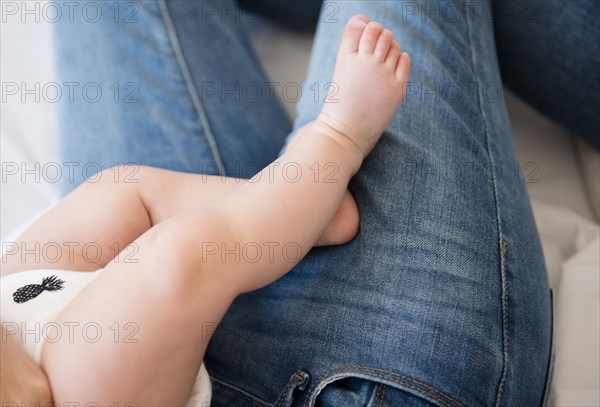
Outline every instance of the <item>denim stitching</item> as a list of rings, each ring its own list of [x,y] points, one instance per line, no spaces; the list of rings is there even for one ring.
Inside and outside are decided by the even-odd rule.
[[[390,381],[390,382],[395,383],[406,388],[414,390],[418,392],[426,395],[430,397],[441,404],[445,407],[452,407],[453,405],[445,401],[438,397],[434,394],[415,386],[402,381],[391,378],[378,374],[372,373],[368,373],[373,377],[374,377]],[[356,373],[363,373],[360,371],[356,371]],[[352,370],[349,370],[348,373],[352,373]]]
[[[222,159],[214,136],[210,127],[209,121],[198,96],[197,91],[194,85],[191,73],[180,43],[169,11],[165,0],[159,0],[159,6],[176,58],[176,60],[180,68],[194,106],[204,131],[207,142],[220,175],[226,175]]]
[[[278,404],[278,406],[285,406],[286,396],[291,386],[299,381],[303,378],[297,374],[294,376],[294,380],[290,380],[287,385],[284,389],[282,393],[282,398]]]
[[[348,367],[364,370],[370,370],[377,371],[393,375],[400,377],[404,380],[414,383],[429,389],[434,392],[438,393],[441,397],[446,397],[450,400],[456,403],[461,404],[461,402],[442,392],[434,387],[429,385],[425,383],[409,377],[386,369],[377,368],[373,367],[368,367],[357,365],[349,365]],[[344,368],[344,366],[337,368]]]
[[[548,405],[553,378],[554,369],[555,351],[554,341],[555,321],[555,313],[554,292],[550,287],[551,307],[551,337],[549,365],[548,364],[546,381],[544,391],[544,395],[542,401],[542,406],[545,407]]]
[[[497,177],[494,168],[490,145],[490,136],[486,116],[482,106],[482,101],[481,90],[479,90],[477,99],[479,110],[483,119],[487,152],[489,160],[490,170],[492,177],[492,181],[498,233],[498,244],[500,263],[501,293],[502,317],[502,341],[503,365],[501,377],[498,385],[495,406],[499,407],[508,373],[508,323],[507,306],[508,290],[505,263],[505,258],[503,254],[503,242],[502,233],[497,184]],[[473,33],[469,18],[465,19],[467,25],[470,45],[471,66],[475,80],[480,81],[476,74],[473,50]],[[481,85],[477,88],[481,89]]]
[[[282,397],[279,403],[278,402],[278,407],[284,406],[285,400],[286,402],[286,397],[287,393],[293,382],[294,381],[290,381],[286,386],[283,391],[282,393]]]
[[[384,379],[400,385],[417,391],[430,397],[439,402],[443,405],[449,407],[456,405],[464,407],[462,403],[448,395],[433,387],[410,377],[387,370],[372,367],[368,367],[357,365],[343,365],[330,370],[324,373],[315,380],[315,384],[335,375],[337,372],[348,373],[366,373],[374,377]],[[313,394],[319,390],[316,386],[307,396],[304,404],[306,407]],[[399,377],[401,380],[384,376],[380,374],[372,373],[375,371],[385,373]],[[444,402],[443,398],[447,399]],[[422,386],[420,388],[415,386]]]
[[[388,386],[382,387],[381,399],[380,402],[379,407],[383,407],[383,403],[388,389]]]
[[[502,250],[501,263],[502,293],[501,295],[502,299],[502,308],[503,338],[503,351],[504,365],[501,380],[499,384],[495,406],[498,407],[500,403],[507,377],[508,369],[508,293],[508,289],[506,273],[507,267],[506,263],[507,259],[506,252]],[[507,244],[505,239],[502,239],[502,248],[504,249]]]
[[[374,402],[377,403],[381,394],[383,388],[383,384],[380,383],[378,387],[376,392],[376,396]],[[381,403],[379,403],[379,407],[381,407]]]

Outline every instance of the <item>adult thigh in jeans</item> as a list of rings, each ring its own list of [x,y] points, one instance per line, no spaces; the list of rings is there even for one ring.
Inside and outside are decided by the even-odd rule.
[[[353,405],[524,406],[543,405],[551,369],[551,296],[536,228],[514,150],[501,85],[489,2],[436,1],[325,2],[323,7],[295,129],[316,117],[323,103],[335,103],[335,84],[330,84],[340,32],[352,14],[362,13],[390,28],[412,59],[413,68],[405,100],[374,150],[349,185],[361,211],[361,229],[356,239],[344,246],[313,249],[306,259],[284,278],[262,290],[242,296],[234,304],[214,336],[205,361],[215,383],[215,402],[219,405],[235,404],[348,406]],[[323,89],[329,87],[331,92],[326,101]]]
[[[274,87],[264,75],[240,23],[240,11],[234,1],[154,1],[86,1],[64,7],[64,12],[71,10],[72,16],[67,13],[55,25],[58,76],[61,81],[72,84],[73,96],[68,100],[64,97],[60,106],[60,156],[70,169],[70,177],[63,177],[62,190],[68,192],[103,168],[134,163],[187,172],[250,177],[276,158],[292,125],[283,108],[276,99]],[[135,179],[133,166],[129,178]]]
[[[361,232],[348,245],[314,249],[301,264],[274,285],[238,298],[217,331],[205,359],[213,381],[213,405],[541,405],[551,364],[551,315],[550,294],[535,226],[514,153],[504,102],[499,91],[500,79],[488,2],[325,2],[296,127],[316,117],[330,81],[342,25],[352,14],[363,13],[389,27],[412,57],[413,70],[405,102],[350,187],[361,209]],[[289,125],[280,106],[265,94],[252,104],[231,99],[226,87],[266,81],[235,18],[235,4],[228,2],[136,2],[138,24],[109,21],[98,24],[58,25],[57,30],[63,79],[111,85],[137,84],[138,103],[128,104],[102,100],[97,104],[73,103],[63,110],[63,156],[66,160],[98,163],[102,167],[131,162],[193,172],[222,172],[251,163],[259,168],[276,156]],[[102,60],[84,57],[96,49]],[[220,11],[229,6],[229,18]]]

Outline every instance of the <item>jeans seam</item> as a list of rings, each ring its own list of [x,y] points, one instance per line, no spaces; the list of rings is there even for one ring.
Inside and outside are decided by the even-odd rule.
[[[427,396],[438,402],[443,406],[448,407],[458,406],[463,407],[464,404],[434,387],[412,378],[389,370],[365,366],[355,365],[342,365],[328,371],[319,376],[315,381],[315,385],[328,379],[335,376],[340,373],[361,373],[372,377],[379,378],[412,390]],[[312,398],[318,396],[319,387],[315,386],[307,395],[304,404],[307,407]],[[385,373],[397,377],[388,377],[383,375]]]
[[[288,393],[291,387],[296,384],[305,380],[297,371],[288,382],[288,383],[284,389],[281,393],[280,399],[278,403],[277,402],[277,407],[281,407],[285,406],[288,398]]]
[[[209,120],[203,107],[194,84],[191,72],[182,48],[169,10],[165,0],[159,0],[159,6],[164,23],[178,64],[195,109],[201,124],[212,155],[220,175],[226,175],[222,158],[217,145],[216,140],[210,126]]]
[[[381,395],[383,387],[383,383],[382,385],[381,382],[377,388],[377,389],[374,401],[375,403],[376,404],[377,404]],[[381,407],[381,403],[379,403],[378,406]]]
[[[387,392],[388,386],[384,386],[386,387],[382,387],[381,397],[379,407],[383,407],[384,399],[385,401],[385,396]]]
[[[373,391],[370,397],[369,401],[367,405],[369,407],[380,407],[380,405],[379,401],[384,385],[383,383],[379,383],[373,386]]]
[[[554,339],[555,331],[555,313],[554,292],[552,288],[549,289],[551,300],[550,298],[551,310],[551,334],[550,355],[548,363],[546,381],[544,389],[544,395],[542,401],[542,407],[546,407],[548,405],[553,379],[554,368],[555,352],[555,343]]]
[[[502,373],[498,385],[495,403],[495,407],[501,406],[500,405],[508,372],[508,323],[507,306],[508,290],[506,272],[506,259],[503,253],[506,242],[502,237],[501,220],[498,195],[497,178],[494,168],[492,155],[490,145],[490,135],[488,129],[488,122],[482,104],[481,85],[477,94],[477,102],[484,126],[486,147],[492,180],[494,201],[498,234],[498,250],[500,262],[501,293],[502,321],[502,352],[503,362]],[[476,72],[476,67],[473,49],[473,33],[470,18],[465,18],[468,31],[470,47],[469,47],[471,67],[474,74],[474,78],[479,82],[479,78]]]
[[[282,397],[277,406],[280,407],[284,406],[286,401],[285,396],[290,388],[294,382],[291,380],[290,380],[284,389],[282,393],[284,397]]]

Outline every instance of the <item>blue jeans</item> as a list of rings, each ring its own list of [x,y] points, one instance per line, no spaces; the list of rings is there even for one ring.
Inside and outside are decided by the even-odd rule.
[[[316,248],[285,277],[263,289],[238,297],[215,333],[204,360],[213,381],[214,406],[532,406],[545,404],[552,370],[552,302],[541,247],[512,140],[501,84],[501,73],[518,94],[598,146],[598,54],[580,47],[580,42],[598,38],[597,2],[523,2],[522,7],[538,7],[538,13],[528,9],[512,14],[516,1],[431,1],[327,2],[321,10],[309,71],[293,127],[274,95],[282,89],[265,78],[238,20],[247,17],[234,2],[182,1],[123,2],[118,20],[113,2],[99,2],[106,17],[93,24],[86,20],[57,24],[56,37],[62,81],[96,84],[110,95],[92,103],[85,99],[61,105],[62,160],[105,167],[132,162],[183,171],[250,177],[278,155],[289,133],[316,117],[324,98],[323,86],[331,79],[341,28],[352,14],[362,13],[390,28],[412,59],[413,70],[405,101],[349,186],[361,211],[361,229],[356,239],[346,245]],[[311,25],[311,13],[302,14],[305,3],[289,2],[287,10],[295,10],[294,25]],[[64,184],[65,193],[83,180],[83,173],[72,183]],[[121,21],[133,10],[136,22]]]

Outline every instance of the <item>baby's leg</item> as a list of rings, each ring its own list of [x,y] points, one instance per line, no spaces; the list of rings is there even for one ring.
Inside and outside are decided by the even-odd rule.
[[[204,204],[233,192],[248,181],[235,178],[182,173],[143,166],[121,166],[107,169],[83,184],[36,221],[14,242],[7,247],[7,253],[2,260],[2,275],[35,268],[50,268],[83,271],[91,271],[102,268],[126,247],[151,227],[181,212],[192,211]],[[342,244],[352,239],[358,231],[358,209],[350,193],[346,192],[338,211],[321,238],[320,244]],[[137,247],[133,246],[120,255],[120,260],[124,261],[135,255]],[[37,253],[25,254],[27,250],[33,250]]]
[[[92,321],[108,332],[93,343],[76,336],[74,342],[63,340],[45,345],[41,364],[48,374],[56,402],[74,401],[98,403],[102,405],[131,402],[141,405],[184,405],[191,389],[213,329],[237,295],[269,284],[289,271],[315,244],[335,214],[345,193],[349,179],[355,174],[370,146],[374,145],[389,117],[382,107],[377,115],[350,118],[365,126],[364,131],[347,121],[344,110],[330,111],[328,117],[345,123],[349,131],[344,134],[331,122],[315,121],[285,154],[251,180],[230,193],[188,211],[183,211],[154,226],[135,241],[140,248],[137,263],[109,263],[101,276],[79,293],[60,317],[59,323],[83,324]],[[379,35],[381,30],[365,30],[364,56],[358,56],[359,42],[366,23],[358,16],[347,27],[342,50],[353,57],[339,63],[354,66],[359,76],[371,72],[377,95],[371,95],[374,102],[398,104],[402,98],[401,83],[408,76],[408,65],[397,78],[395,64],[386,65],[386,60],[373,51],[380,37],[386,56],[392,40]],[[336,183],[301,175],[292,183],[280,169],[292,165],[304,174],[310,174],[316,163],[333,163],[338,170]],[[115,338],[112,327],[124,327],[128,322],[139,328],[134,337],[137,343],[126,343],[122,336]],[[339,87],[350,86],[346,96],[353,99],[359,96],[351,91],[352,86],[342,78]]]
[[[92,271],[103,267],[123,249],[153,225],[139,192],[140,188],[138,177],[140,168],[134,165],[126,167],[115,167],[102,172],[81,185],[38,219],[23,232],[16,241],[9,244],[2,259],[2,275],[38,268],[61,269],[81,271]],[[55,250],[49,252],[46,248]]]
[[[65,334],[67,326],[75,327],[73,337],[63,335],[60,340],[45,344],[42,352],[41,365],[48,377],[55,402],[61,405],[69,401],[85,404],[110,405],[132,402],[144,406],[184,406],[188,398],[199,370],[210,335],[235,297],[232,286],[224,286],[220,280],[211,278],[210,269],[201,264],[199,246],[191,242],[226,239],[230,232],[217,211],[195,211],[173,217],[150,229],[135,241],[139,249],[134,262],[110,262],[99,277],[77,295],[56,321]],[[86,335],[85,326],[93,326]]]

